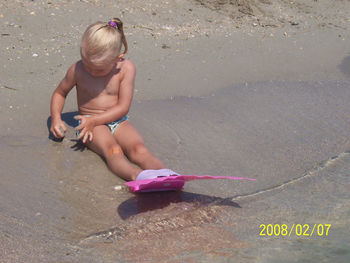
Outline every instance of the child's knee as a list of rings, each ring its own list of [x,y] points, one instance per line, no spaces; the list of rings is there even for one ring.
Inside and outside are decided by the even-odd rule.
[[[148,153],[148,150],[143,143],[139,143],[135,144],[132,148],[132,154],[135,155],[142,155]]]
[[[140,157],[141,158],[146,155],[149,151],[148,150],[143,143],[138,143],[129,148],[129,149],[127,153],[128,157],[131,161],[136,162],[140,161]]]
[[[120,146],[119,145],[116,145],[112,146],[108,147],[108,148],[105,154],[105,158],[106,156],[107,158],[113,156],[118,155],[122,156],[123,154],[123,152]]]

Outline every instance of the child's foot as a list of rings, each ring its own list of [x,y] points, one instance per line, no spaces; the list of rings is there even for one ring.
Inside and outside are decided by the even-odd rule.
[[[137,180],[153,179],[156,178],[161,177],[165,177],[173,175],[179,175],[173,171],[169,169],[160,169],[158,170],[144,170],[141,172],[139,174],[136,179]]]
[[[129,187],[130,191],[135,192],[150,192],[167,191],[182,190],[185,183],[185,180],[178,174],[169,169],[160,169],[158,170],[145,170],[139,173],[135,181],[124,183]]]

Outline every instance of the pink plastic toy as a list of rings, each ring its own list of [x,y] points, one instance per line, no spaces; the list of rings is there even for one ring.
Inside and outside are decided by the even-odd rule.
[[[129,187],[131,192],[149,192],[164,191],[179,190],[183,189],[183,187],[186,181],[194,180],[209,179],[220,179],[243,180],[250,180],[252,181],[257,179],[248,178],[236,177],[214,176],[204,175],[205,176],[191,175],[173,175],[164,177],[159,177],[152,179],[148,179],[132,181],[124,183]]]

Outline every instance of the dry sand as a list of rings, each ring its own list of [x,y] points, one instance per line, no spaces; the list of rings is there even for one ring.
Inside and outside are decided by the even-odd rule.
[[[96,1],[9,1],[1,0],[0,5],[0,58],[2,62],[0,76],[0,154],[0,262],[273,262],[322,262],[349,262],[349,181],[350,81],[350,41],[349,26],[350,0],[254,0]],[[112,175],[98,156],[76,144],[73,127],[76,108],[74,91],[67,99],[63,116],[69,127],[66,137],[61,143],[48,139],[49,103],[51,94],[69,66],[79,59],[79,40],[87,25],[98,20],[106,20],[111,17],[119,17],[123,20],[130,49],[128,56],[137,66],[137,76],[134,101],[131,111],[131,121],[142,133],[148,146],[171,168],[182,173],[189,173],[257,177],[257,183],[199,182],[188,183],[183,192],[135,196],[124,189],[116,191],[113,186],[123,184],[122,180]],[[330,237],[259,238],[259,224],[275,224],[332,224]]]

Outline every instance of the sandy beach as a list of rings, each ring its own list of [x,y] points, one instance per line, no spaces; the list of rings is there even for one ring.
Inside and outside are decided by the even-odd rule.
[[[49,262],[61,263],[76,262],[294,262],[349,262],[350,190],[350,88],[350,0],[236,0],[116,1],[108,0],[54,1],[12,1],[0,0],[0,7],[0,112],[0,165],[0,263]],[[112,17],[119,17],[123,20],[129,48],[127,56],[136,65],[137,74],[134,98],[130,113],[130,120],[142,134],[148,147],[170,168],[182,174],[237,176],[256,178],[256,182],[200,181],[187,183],[183,191],[134,195],[124,187],[124,181],[111,173],[101,158],[81,146],[76,140],[74,128],[77,124],[73,117],[77,112],[75,90],[68,95],[62,117],[69,127],[63,142],[52,141],[48,130],[50,119],[49,104],[52,93],[70,65],[80,59],[79,48],[81,35],[89,24],[99,20],[106,21]],[[286,235],[279,234],[261,235],[261,224],[281,227],[284,223],[289,230],[300,224],[303,234],[291,231]],[[331,224],[328,234],[319,230]],[[314,225],[316,229],[315,235],[310,235]]]

